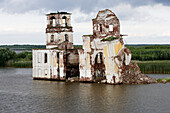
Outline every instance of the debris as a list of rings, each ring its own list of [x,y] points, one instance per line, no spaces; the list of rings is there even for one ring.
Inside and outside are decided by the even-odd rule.
[[[132,62],[129,66],[125,66],[123,67],[122,76],[123,80],[123,84],[144,84],[157,83],[157,80],[146,75],[141,73],[140,69],[137,64],[137,63],[132,64]]]

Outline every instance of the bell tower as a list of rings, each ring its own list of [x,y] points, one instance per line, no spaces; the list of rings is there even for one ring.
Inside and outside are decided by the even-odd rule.
[[[51,13],[46,15],[47,16],[47,20],[46,37],[46,48],[52,49],[51,48],[68,49],[73,49],[73,32],[71,24],[71,13],[63,12],[59,12],[55,13]]]

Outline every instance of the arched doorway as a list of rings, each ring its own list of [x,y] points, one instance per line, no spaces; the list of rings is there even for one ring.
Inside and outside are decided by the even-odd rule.
[[[94,79],[99,78],[104,79],[105,77],[105,67],[103,54],[104,53],[100,52],[96,54],[95,58],[94,71]]]

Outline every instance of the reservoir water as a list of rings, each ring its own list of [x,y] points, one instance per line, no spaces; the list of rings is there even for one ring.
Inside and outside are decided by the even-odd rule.
[[[109,85],[103,84],[81,83],[71,83],[52,81],[32,80],[32,69],[28,68],[0,68],[0,113],[28,113],[26,112],[33,113],[67,113],[166,113],[170,112],[170,83],[164,84],[158,84],[136,85]],[[170,78],[170,75],[148,75],[156,78]]]

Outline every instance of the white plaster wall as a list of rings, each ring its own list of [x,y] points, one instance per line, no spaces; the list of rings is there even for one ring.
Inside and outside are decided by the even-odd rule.
[[[84,52],[83,54],[84,50],[83,52],[79,51],[78,50],[79,56],[79,66],[80,78],[85,77],[85,70],[86,72],[85,67],[85,61]]]
[[[57,72],[58,67],[57,60],[57,52],[59,52],[63,53],[59,50],[51,50],[45,49],[43,50],[33,50],[33,77],[37,78],[41,78],[50,79],[55,75],[57,76],[58,73]],[[64,61],[62,60],[63,58],[63,54],[61,54],[60,57],[61,58],[60,63],[60,65],[63,65],[63,66],[60,67],[60,76],[63,76],[61,77],[65,76],[64,72],[64,63],[62,62],[61,61]],[[44,54],[47,53],[47,63],[44,63]],[[41,61],[39,63],[38,60],[39,54],[38,56],[39,53],[41,57]],[[56,65],[54,65],[55,61],[54,63],[54,58],[56,58]],[[45,72],[47,72],[47,76],[46,74]]]
[[[84,77],[89,77],[91,81],[92,79],[91,70],[86,70],[86,76]]]
[[[91,48],[96,49],[103,49],[103,43],[104,43],[106,42],[101,42],[101,39],[97,38],[98,39],[93,39],[93,41],[91,43]]]
[[[44,78],[50,78],[50,70],[49,72],[50,68],[50,51],[48,50],[33,50],[33,77]],[[47,53],[47,63],[44,63],[44,54]],[[41,56],[41,60],[39,63],[38,57]],[[47,75],[45,75],[45,70],[47,70]],[[41,74],[39,73],[40,71],[38,70],[41,70]]]
[[[59,64],[60,70],[60,77],[65,77],[66,76],[64,72],[64,65],[63,52],[60,52],[60,56],[59,54],[60,60]]]
[[[91,51],[90,44],[90,37],[88,36],[84,36],[82,37],[83,39],[83,46],[84,52],[90,52]]]
[[[119,79],[121,75],[120,74],[120,73],[115,72],[115,68],[117,68],[114,66],[118,66],[116,64],[116,60],[115,62],[114,57],[116,56],[115,51],[115,44],[119,43],[119,40],[112,40],[114,41],[109,41],[105,43],[102,43],[106,46],[107,46],[108,51],[106,52],[108,52],[108,56],[104,56],[106,60],[107,58],[108,62],[108,65],[109,63],[108,68],[110,68],[106,71],[108,71],[106,75],[107,81],[107,83],[114,83],[113,76],[117,77],[115,78],[115,82],[117,83],[121,82],[121,79]],[[124,44],[121,49],[120,49],[118,53],[124,48]],[[118,61],[117,62],[119,65],[120,65]]]
[[[80,74],[80,78],[83,78],[81,77],[86,78],[87,77],[91,79],[89,80],[92,80],[91,69],[91,65],[89,68],[88,65],[89,61],[90,63],[90,58],[88,62],[87,60],[87,53],[85,52],[86,53],[82,52],[79,52],[79,67],[82,67],[80,68],[79,68]]]
[[[57,77],[58,72],[57,71],[58,67],[57,60],[57,52],[55,51],[51,51],[51,61],[52,59],[51,63],[52,75],[53,78],[54,76]]]

